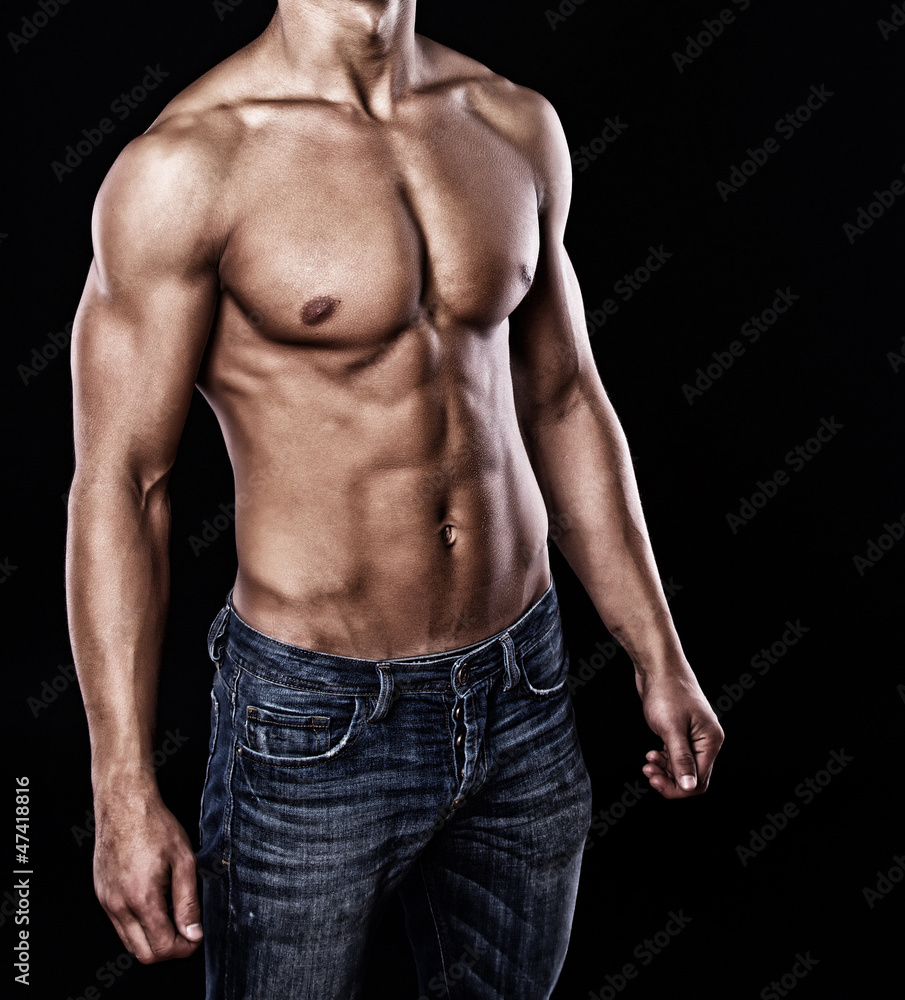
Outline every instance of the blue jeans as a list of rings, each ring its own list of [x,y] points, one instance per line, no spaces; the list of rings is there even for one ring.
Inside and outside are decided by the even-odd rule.
[[[243,623],[231,606],[231,594],[209,629],[208,652],[216,667],[212,691],[210,753],[201,804],[199,866],[203,880],[203,921],[208,1000],[355,1000],[362,997],[371,928],[398,891],[417,968],[421,1000],[542,1000],[550,997],[564,962],[571,929],[583,848],[591,817],[591,783],[576,733],[558,603],[553,583],[543,597],[508,629],[484,641],[439,654],[377,662],[309,651],[274,640]]]

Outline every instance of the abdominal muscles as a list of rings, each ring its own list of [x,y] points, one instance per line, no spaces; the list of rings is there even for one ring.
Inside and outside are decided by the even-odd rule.
[[[238,614],[259,631],[295,645],[340,655],[379,659],[442,651],[477,641],[504,629],[541,595],[549,583],[545,507],[518,430],[509,375],[506,324],[491,333],[460,332],[454,340],[419,320],[370,352],[266,345],[262,340],[245,360],[237,340],[219,357],[214,349],[200,386],[220,419],[235,471],[238,572],[233,598]]]

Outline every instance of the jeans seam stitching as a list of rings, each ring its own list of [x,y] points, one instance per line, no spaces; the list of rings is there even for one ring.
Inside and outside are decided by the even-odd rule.
[[[440,956],[441,968],[446,995],[449,995],[449,980],[447,975],[446,962],[446,957],[444,953],[443,941],[436,913],[434,907],[426,870],[425,870],[423,859],[419,861],[419,866],[431,916],[435,931],[438,949]]]
[[[550,634],[556,626],[558,620],[554,619],[554,620],[546,631],[533,642],[529,646],[525,647],[519,651],[516,646],[517,653],[518,651],[523,659],[526,656],[542,641]]]
[[[219,736],[220,722],[220,716],[219,703],[213,690],[211,692],[211,699],[214,707],[215,725],[204,778],[201,795],[200,808],[200,816],[203,820],[204,812],[205,795],[207,791],[210,779],[211,766],[217,749]],[[203,850],[203,845],[201,842],[203,838],[203,831],[199,822],[199,848]]]
[[[231,706],[230,718],[233,737],[233,746],[230,754],[229,769],[227,784],[228,792],[223,824],[223,861],[229,866],[232,856],[232,818],[234,806],[234,794],[233,785],[237,754],[236,753],[236,721],[237,701],[236,694],[242,671],[240,667],[236,674],[233,687],[228,689]]]
[[[311,687],[301,683],[294,683],[298,679],[292,675],[275,672],[259,672],[240,653],[229,652],[230,657],[242,671],[267,682],[274,683],[292,690],[329,695],[359,697],[371,696],[375,693],[373,686],[365,689]]]

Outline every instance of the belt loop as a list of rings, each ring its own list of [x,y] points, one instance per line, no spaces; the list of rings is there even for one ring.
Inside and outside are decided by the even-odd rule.
[[[377,721],[385,716],[391,703],[393,690],[393,675],[389,664],[378,664],[377,669],[380,679],[380,690],[376,705],[370,716],[368,717],[368,721]]]
[[[520,673],[516,658],[516,650],[512,639],[508,632],[498,640],[503,645],[506,679],[502,690],[507,691],[516,686],[520,680]]]
[[[217,648],[218,644],[226,632],[227,623],[230,611],[229,603],[220,609],[209,630],[208,637],[208,651],[210,659],[219,666],[220,652]]]

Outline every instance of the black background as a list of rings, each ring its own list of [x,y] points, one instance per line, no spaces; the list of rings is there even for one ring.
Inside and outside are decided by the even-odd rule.
[[[904,542],[880,536],[905,514],[902,457],[903,324],[901,306],[904,197],[852,240],[842,228],[905,173],[903,74],[905,27],[884,33],[877,21],[894,13],[889,2],[725,2],[737,19],[680,72],[673,55],[724,8],[719,2],[583,2],[552,24],[543,3],[421,1],[418,30],[545,94],[558,110],[572,150],[601,137],[608,115],[628,127],[576,176],[566,241],[590,312],[614,297],[619,307],[591,336],[602,377],[627,432],[658,563],[686,651],[711,701],[720,705],[727,739],[706,797],[671,804],[648,792],[607,830],[589,838],[570,950],[556,998],[760,997],[807,952],[817,964],[793,986],[795,999],[901,996],[901,925],[905,888],[891,881],[870,901],[863,894],[903,856],[901,744],[905,693],[900,641]],[[104,965],[129,958],[93,894],[88,733],[77,685],[60,669],[71,663],[62,584],[66,494],[73,470],[68,350],[47,348],[73,318],[91,256],[89,223],[94,194],[115,156],[187,84],[263,30],[273,5],[246,0],[227,12],[201,0],[149,0],[140,4],[71,0],[19,50],[0,40],[8,82],[4,158],[8,174],[0,251],[6,279],[2,376],[9,405],[0,600],[6,613],[6,717],[14,722],[4,746],[9,823],[0,895],[13,883],[13,775],[29,775],[32,789],[32,996],[77,1000],[92,985],[103,998],[202,997],[203,957],[102,974]],[[211,667],[203,640],[235,574],[231,529],[195,554],[190,543],[232,498],[232,476],[216,420],[196,393],[171,485],[173,602],[161,684],[158,746],[175,732],[182,742],[157,771],[164,798],[194,838],[206,756]],[[574,702],[598,811],[607,809],[640,774],[644,752],[658,745],[644,726],[627,656],[590,660],[608,635],[573,575],[552,553],[576,680]],[[369,998],[415,997],[418,989],[397,910],[376,949]],[[115,118],[116,130],[60,181],[51,167],[103,117]],[[715,185],[771,135],[781,147],[737,191],[722,198]],[[139,84],[149,64],[169,74],[123,122],[110,115],[110,101]],[[659,246],[672,255],[627,302],[613,292],[614,284]],[[746,351],[690,404],[682,390],[736,339]],[[753,344],[738,331],[788,287],[796,303]],[[780,468],[789,481],[734,532],[726,519]],[[632,953],[680,910],[691,922],[647,965]],[[787,140],[774,123],[803,104],[814,86],[833,95]],[[738,850],[790,801],[799,813],[743,863]],[[762,676],[749,661],[781,639],[789,621],[801,623],[802,637]],[[834,750],[852,759],[809,803],[794,789],[823,769]],[[823,418],[841,428],[796,472],[784,457],[814,436]],[[4,12],[4,33],[41,8],[21,0]],[[3,976],[12,981],[12,921],[4,904]],[[887,547],[874,565],[854,563],[877,540]],[[617,979],[627,961],[639,970],[631,982]]]

